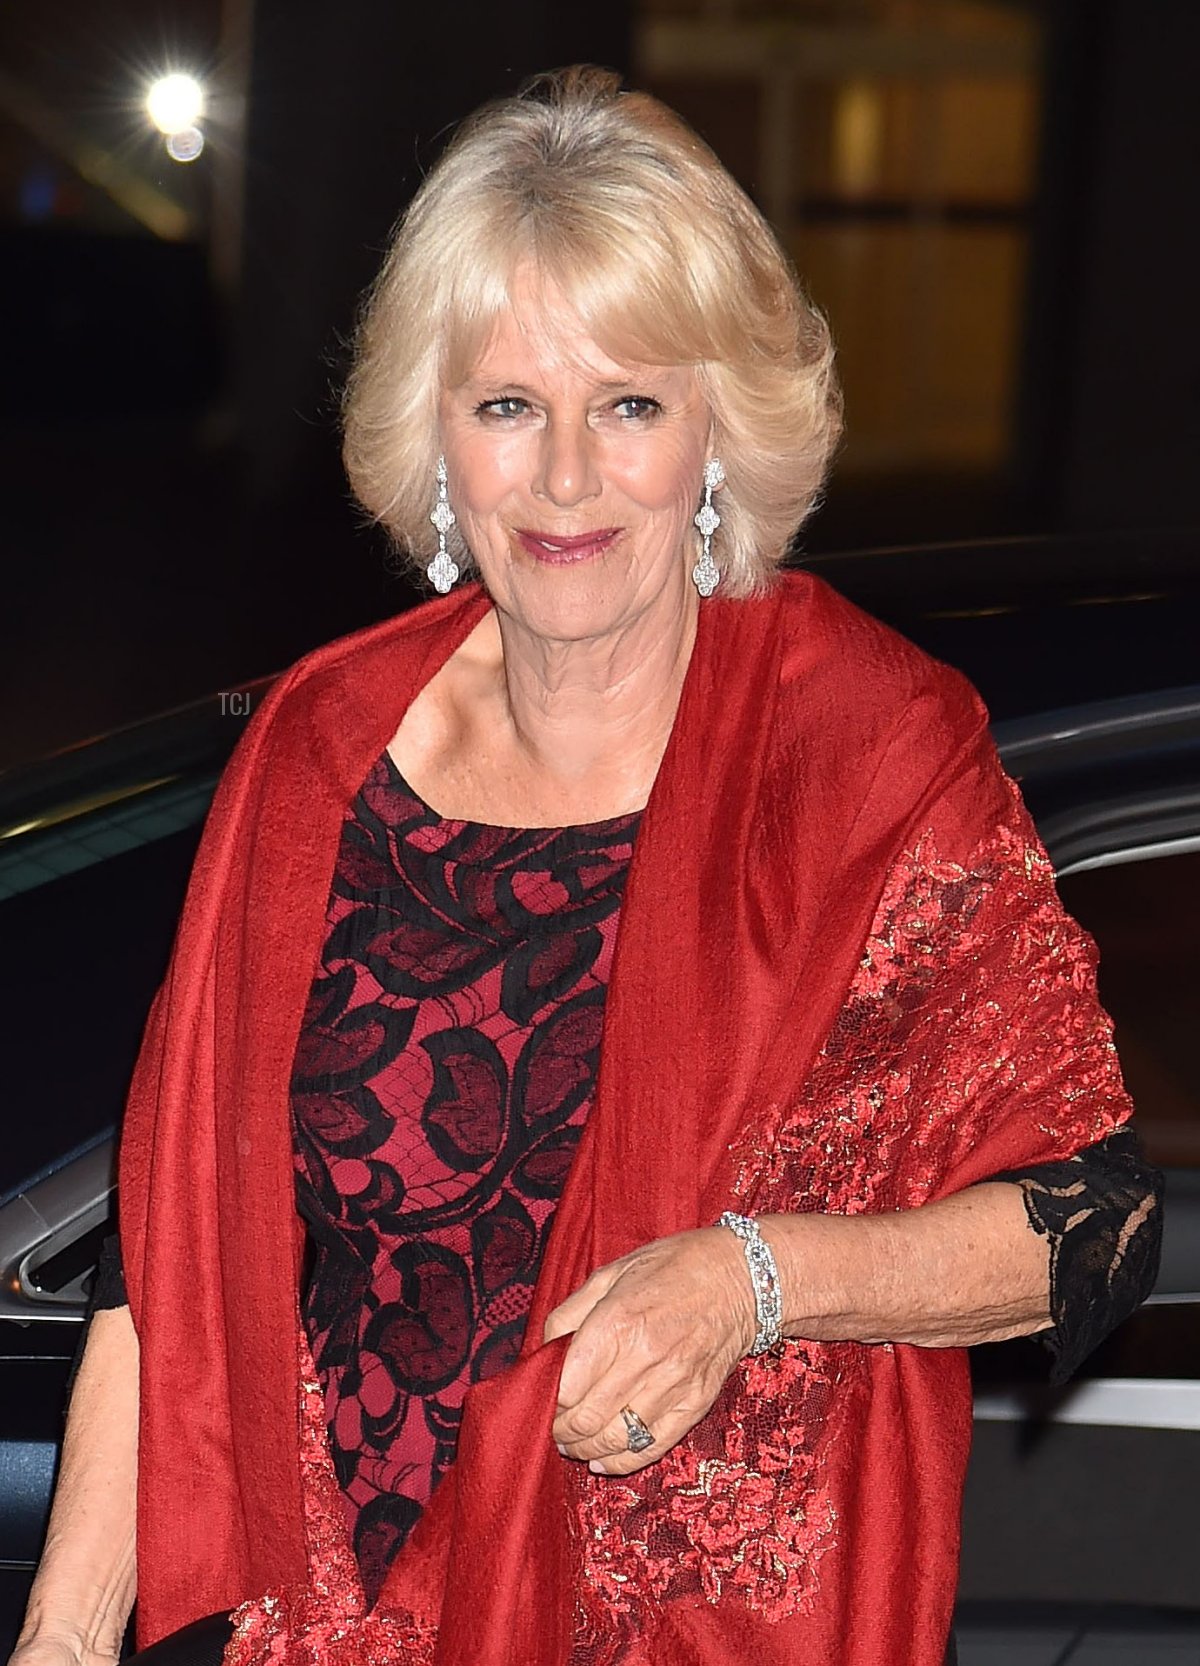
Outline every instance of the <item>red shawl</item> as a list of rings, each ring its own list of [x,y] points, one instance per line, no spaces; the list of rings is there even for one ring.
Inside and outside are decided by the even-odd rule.
[[[338,1517],[316,1395],[297,1356],[298,1259],[288,1088],[344,813],[410,702],[489,608],[477,586],[314,652],[278,681],[251,723],[219,787],[131,1091],[120,1169],[125,1260],[143,1362],[138,1548],[141,1644],[205,1613],[246,1602],[230,1659],[480,1666],[720,1665],[749,1656],[763,1665],[940,1666],[956,1584],[959,1499],[972,1419],[964,1353],[911,1347],[797,1343],[737,1367],[711,1414],[666,1458],[631,1480],[596,1477],[558,1457],[549,1438],[564,1342],[539,1348],[543,1317],[595,1268],[656,1237],[714,1221],[723,1209],[855,1212],[913,1207],[1012,1166],[1070,1155],[1128,1115],[1087,938],[1060,912],[1046,858],[987,738],[985,713],[968,685],[807,575],[792,575],[759,600],[705,602],[675,724],[638,836],[619,925],[595,1102],[561,1200],[518,1366],[468,1392],[457,1461],[394,1567],[376,1612],[367,1616]]]

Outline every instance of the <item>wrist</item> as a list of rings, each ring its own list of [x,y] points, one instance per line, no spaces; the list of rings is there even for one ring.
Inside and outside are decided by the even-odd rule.
[[[727,1211],[720,1217],[719,1226],[739,1240],[744,1262],[744,1270],[753,1296],[754,1308],[754,1333],[749,1345],[744,1351],[752,1355],[759,1355],[776,1347],[783,1337],[783,1303],[779,1270],[772,1248],[761,1232],[758,1221],[753,1217]]]
[[[16,1647],[53,1648],[61,1658],[77,1662],[83,1666],[89,1653],[83,1629],[54,1616],[46,1615],[32,1608],[26,1615],[16,1641]]]
[[[760,1229],[775,1251],[783,1296],[783,1330],[786,1338],[814,1341],[854,1341],[871,1344],[899,1339],[892,1324],[889,1288],[897,1258],[895,1216],[866,1214],[847,1216],[807,1212],[795,1214],[765,1214],[759,1217]]]
[[[40,1601],[35,1592],[27,1610],[17,1642],[18,1647],[36,1645],[44,1659],[52,1654],[68,1666],[105,1666],[120,1659],[124,1642],[124,1622],[119,1622],[114,1614],[106,1611],[88,1622]]]
[[[757,1333],[756,1304],[741,1244],[732,1232],[715,1222],[708,1230],[712,1236],[720,1287],[728,1290],[728,1307],[734,1318],[734,1359],[741,1359],[750,1353]]]

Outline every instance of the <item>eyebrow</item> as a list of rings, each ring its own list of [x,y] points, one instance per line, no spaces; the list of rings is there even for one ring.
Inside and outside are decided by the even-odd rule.
[[[478,388],[503,388],[513,394],[536,397],[536,391],[520,383],[497,376],[474,374],[468,378],[468,385]],[[652,371],[645,375],[632,375],[619,379],[607,379],[593,384],[597,390],[607,392],[629,390],[641,383],[649,384],[657,379],[656,372]]]

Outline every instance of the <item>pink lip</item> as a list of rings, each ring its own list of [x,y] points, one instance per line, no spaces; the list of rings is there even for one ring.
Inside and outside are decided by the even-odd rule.
[[[537,533],[530,529],[514,529],[515,537],[525,551],[539,561],[551,565],[562,565],[590,559],[604,552],[619,535],[621,528],[609,528],[570,537]]]

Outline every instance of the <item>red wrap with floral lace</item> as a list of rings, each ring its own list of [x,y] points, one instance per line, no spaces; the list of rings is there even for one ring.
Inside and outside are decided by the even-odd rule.
[[[489,607],[477,586],[312,654],[278,683],[251,724],[214,801],[167,980],[156,1003],[132,1089],[122,1156],[122,1224],[130,1298],[143,1349],[138,1605],[143,1645],[199,1615],[242,1604],[227,1661],[434,1666],[719,1666],[750,1656],[763,1666],[941,1666],[957,1578],[959,1497],[970,1437],[970,1387],[962,1351],[797,1342],[736,1368],[712,1412],[662,1461],[631,1479],[597,1477],[559,1457],[549,1438],[564,1343],[539,1347],[543,1317],[597,1267],[656,1237],[713,1221],[723,1209],[861,1212],[914,1207],[1008,1168],[1071,1155],[1129,1116],[1107,1021],[1096,1002],[1092,944],[1060,910],[1047,861],[987,738],[985,714],[969,686],[807,575],[792,574],[758,600],[704,604],[680,705],[630,865],[607,1000],[596,1098],[559,1204],[518,1365],[468,1390],[456,1459],[368,1613],[330,1471],[321,1400],[297,1323],[298,1266],[287,1089],[345,810],[409,703]]]

